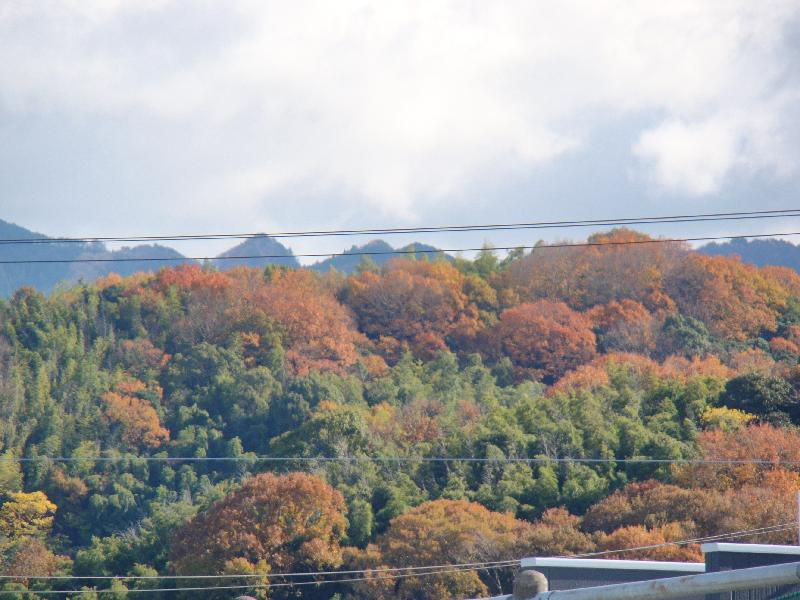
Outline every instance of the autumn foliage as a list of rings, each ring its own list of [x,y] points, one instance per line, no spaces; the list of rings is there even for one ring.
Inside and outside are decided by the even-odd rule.
[[[112,427],[119,428],[121,442],[130,448],[156,448],[169,439],[169,431],[161,425],[157,411],[149,401],[138,396],[146,391],[146,385],[140,381],[131,379],[120,382],[115,391],[110,391],[103,395],[103,400],[105,404],[105,417]],[[157,392],[160,398],[160,388]]]
[[[0,563],[7,585],[34,592],[45,584],[23,575],[71,573],[81,575],[223,574],[255,597],[417,599],[484,596],[509,592],[510,572],[466,571],[389,579],[379,569],[600,551],[613,558],[699,560],[698,546],[676,541],[794,522],[800,473],[800,276],[788,268],[751,266],[736,258],[706,256],[682,243],[664,242],[625,228],[593,235],[583,245],[545,244],[501,256],[486,248],[474,259],[456,257],[364,263],[351,274],[308,269],[184,266],[124,277],[113,275],[44,295],[26,288],[0,304]],[[268,590],[258,585],[283,581],[274,573],[364,568],[367,581]],[[741,541],[793,543],[795,531],[776,528]],[[115,594],[152,580],[118,580]]]
[[[316,476],[300,473],[278,476],[267,473],[248,478],[240,488],[193,519],[177,532],[172,542],[171,563],[178,574],[224,573],[231,561],[242,561],[254,567],[266,565],[269,570],[279,572],[336,568],[342,562],[342,552],[339,543],[346,527],[345,506],[342,495]]]
[[[498,353],[511,359],[521,376],[526,373],[547,382],[557,379],[568,371],[590,361],[596,353],[596,340],[588,318],[572,310],[564,303],[541,300],[534,303],[527,303],[502,311],[499,322],[489,333],[490,344]]]
[[[361,330],[387,352],[390,358],[397,358],[397,350],[405,344],[421,357],[430,358],[438,351],[445,349],[452,337],[472,337],[480,327],[478,306],[470,298],[469,279],[448,263],[443,261],[429,262],[425,261],[393,260],[379,273],[366,271],[349,279],[346,290],[346,302],[356,314]]]
[[[338,369],[354,365],[358,357],[358,345],[362,343],[362,336],[356,331],[354,320],[348,309],[340,304],[331,292],[317,276],[307,271],[275,271],[266,285],[250,289],[244,288],[239,284],[244,305],[239,307],[246,319],[261,314],[276,323],[283,343],[287,350],[287,360],[295,373],[304,374],[313,369]]]

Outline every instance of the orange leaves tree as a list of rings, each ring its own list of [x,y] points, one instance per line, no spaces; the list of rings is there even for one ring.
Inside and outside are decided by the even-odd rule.
[[[665,281],[665,289],[675,301],[680,312],[698,319],[706,325],[712,334],[737,340],[743,340],[756,335],[763,330],[776,331],[778,312],[786,306],[790,293],[782,273],[769,270],[761,270],[754,266],[744,264],[736,258],[706,256],[698,254],[691,254],[670,272]]]
[[[656,547],[621,553],[611,557],[635,559],[703,561],[698,545],[666,545],[667,542],[720,533],[720,520],[730,507],[720,495],[712,491],[684,488],[651,480],[630,484],[590,507],[583,518],[583,528],[594,533],[599,549],[604,551],[652,546]]]
[[[593,306],[627,298],[640,302],[652,312],[672,309],[672,302],[663,291],[663,277],[688,251],[688,247],[675,243],[646,243],[653,238],[622,227],[606,233],[599,233],[588,237],[589,246],[561,247],[549,248],[545,245],[536,248],[528,255],[512,264],[503,278],[502,286],[513,291],[525,302],[544,298],[566,302],[573,308],[583,310]]]
[[[396,359],[401,345],[406,344],[420,357],[429,358],[438,351],[446,348],[451,335],[466,338],[473,336],[480,327],[479,310],[477,304],[471,300],[472,285],[467,277],[446,261],[391,260],[380,273],[366,271],[349,279],[344,294],[345,300],[357,316],[360,328],[368,337],[376,341],[389,358]]]
[[[314,369],[329,369],[338,370],[353,365],[358,357],[358,346],[362,344],[362,337],[356,329],[354,320],[348,309],[338,302],[332,291],[317,274],[305,270],[274,270],[265,285],[241,285],[248,280],[239,277],[237,288],[238,299],[233,302],[233,319],[238,322],[246,322],[260,316],[276,324],[283,345],[287,351],[286,358],[291,369],[298,374],[305,374]]]
[[[296,472],[280,476],[261,474],[247,479],[240,488],[198,515],[176,532],[171,544],[170,561],[177,574],[218,574],[232,571],[235,566],[241,574],[245,568],[259,573],[331,569],[338,567],[342,560],[341,540],[346,527],[345,504],[343,496],[318,477]]]
[[[442,500],[424,503],[393,519],[388,529],[378,540],[376,544],[365,551],[365,558],[373,562],[373,567],[427,566],[513,559],[522,555],[531,524],[516,519],[509,514],[493,512],[478,504],[462,500]],[[358,598],[385,599],[429,599],[483,596],[509,583],[509,577],[472,571],[462,571],[421,577],[400,578],[394,581],[386,581],[377,574],[375,578],[355,587]]]
[[[797,465],[800,460],[800,435],[794,430],[763,424],[758,424],[731,431],[717,430],[704,431],[697,438],[702,457],[713,462],[685,466],[676,473],[676,481],[688,488],[704,490],[717,494],[729,507],[722,512],[716,527],[717,531],[732,531],[762,527],[793,522],[796,518],[796,493],[800,488],[800,475]],[[796,538],[796,531],[775,531],[758,537],[763,543],[792,543]]]
[[[654,327],[656,321],[653,316],[641,303],[628,299],[623,299],[620,301],[614,300],[604,305],[597,305],[588,311],[588,315],[592,320],[596,329],[599,333],[599,345],[603,351],[613,351],[649,353],[654,347]]]
[[[599,551],[608,552],[603,558],[638,559],[669,561],[703,562],[703,555],[698,545],[694,544],[684,545],[675,545],[668,542],[684,540],[690,537],[687,533],[687,529],[680,523],[671,523],[665,526],[648,528],[638,525],[621,527],[609,534],[602,534],[598,536],[597,546]],[[608,551],[629,549],[638,547],[639,550],[616,553]]]
[[[562,302],[541,300],[534,303],[525,303],[502,312],[498,323],[488,334],[491,348],[500,356],[508,356],[518,369],[518,375],[531,374],[549,383],[560,377],[566,372],[592,360],[596,352],[596,342],[591,322],[587,317],[574,311]]]
[[[102,398],[105,405],[104,414],[107,421],[113,429],[117,429],[121,442],[131,448],[157,448],[169,439],[169,431],[161,425],[158,414],[150,401],[142,396],[149,392],[144,383],[135,379],[127,379],[118,383],[114,391],[107,392]],[[158,387],[156,391],[160,399],[161,391]]]

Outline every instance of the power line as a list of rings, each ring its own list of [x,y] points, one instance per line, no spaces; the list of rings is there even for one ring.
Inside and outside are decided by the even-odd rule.
[[[354,574],[362,574],[366,576],[295,582],[282,582],[262,584],[139,589],[127,590],[132,593],[140,593],[250,589],[263,589],[364,581],[394,580],[411,577],[420,577],[478,570],[494,570],[518,565],[520,560],[508,560],[448,565],[435,565],[420,567],[403,567],[368,569],[348,571],[323,571],[298,573],[178,576],[39,576],[6,575],[0,578],[10,580],[18,579],[47,580],[140,580],[249,578],[299,576],[320,576]],[[743,530],[714,535],[636,547],[563,556],[560,558],[581,558],[653,549],[673,545],[684,545],[738,537],[747,537],[797,528],[795,522],[753,529]],[[36,594],[56,594],[115,593],[111,588],[98,590],[32,590]],[[31,590],[7,590],[0,593],[29,593]]]
[[[222,579],[243,578],[278,577],[300,577],[338,575],[348,575],[369,573],[437,570],[453,568],[462,568],[475,569],[493,566],[505,566],[518,563],[518,560],[504,560],[500,561],[488,561],[465,563],[416,566],[370,568],[355,570],[323,571],[279,573],[268,573],[256,574],[252,573],[238,574],[204,575],[163,575],[95,576],[74,575],[52,576],[0,575],[0,579],[70,580],[78,579],[97,580],[111,580],[115,579],[132,580]]]
[[[705,536],[691,539],[675,541],[670,541],[661,543],[621,549],[616,549],[573,555],[564,555],[559,558],[582,558],[647,550],[676,545],[685,545],[716,541],[722,539],[753,536],[779,532],[798,528],[798,523],[786,523],[772,526],[748,530],[743,530],[710,536]]]
[[[368,573],[435,570],[455,568],[474,569],[515,564],[519,562],[518,560],[499,560],[456,564],[373,568],[369,569],[328,571],[272,573],[256,574],[251,573],[241,574],[201,575],[139,575],[97,576],[79,575],[57,576],[13,575],[0,575],[0,579],[72,580],[168,580],[191,579],[220,579],[278,577],[298,577],[363,574]],[[674,545],[683,545],[706,542],[721,539],[759,535],[797,528],[798,523],[786,523],[769,526],[735,531],[719,534],[643,546],[570,555],[564,555],[559,558],[581,558],[636,551]]]
[[[173,241],[196,240],[243,239],[268,237],[275,238],[323,237],[338,236],[409,234],[422,233],[471,232],[612,226],[739,220],[747,220],[800,217],[800,209],[783,209],[766,211],[746,211],[643,217],[563,221],[550,221],[489,224],[429,226],[400,228],[381,228],[293,231],[266,233],[242,233],[178,234],[174,235],[70,237],[54,238],[49,237],[0,239],[0,244],[42,244],[65,243]]]
[[[285,582],[261,584],[241,585],[208,586],[140,589],[128,589],[124,593],[157,593],[187,591],[208,591],[281,588],[314,585],[320,585],[366,581],[394,580],[399,579],[475,571],[475,568],[455,568],[421,573],[403,573],[384,575],[297,582]],[[13,594],[32,593],[40,595],[69,594],[96,594],[119,593],[119,590],[106,588],[93,590],[46,590],[42,591],[36,590],[0,590],[0,594]],[[514,561],[503,565],[482,567],[478,570],[494,570],[518,565],[519,561]]]
[[[313,463],[317,462],[344,463],[372,462],[385,463],[450,463],[454,462],[500,464],[580,463],[585,464],[668,464],[732,466],[737,465],[800,466],[800,460],[789,460],[762,458],[740,459],[640,458],[530,457],[437,457],[415,456],[323,456],[313,457],[259,456],[205,457],[133,456],[98,456],[82,457],[58,456],[12,457],[14,456],[0,456],[0,462],[29,463],[51,462],[56,463],[105,462],[200,462],[292,462]]]
[[[636,240],[591,242],[505,246],[487,248],[481,247],[442,249],[417,249],[382,251],[364,251],[292,254],[288,255],[266,254],[220,256],[170,257],[139,257],[47,259],[0,260],[0,264],[12,265],[18,264],[99,263],[148,262],[216,261],[221,260],[279,259],[293,258],[320,258],[352,256],[360,256],[436,254],[471,252],[490,250],[501,251],[524,250],[544,250],[564,248],[623,246],[631,245],[681,243],[743,239],[753,239],[798,236],[800,232],[751,234],[672,238],[660,238]]]

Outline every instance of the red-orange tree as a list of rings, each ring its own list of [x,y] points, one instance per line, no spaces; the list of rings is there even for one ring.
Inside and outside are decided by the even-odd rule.
[[[122,443],[131,448],[156,448],[169,439],[169,431],[161,425],[157,411],[149,401],[140,397],[147,389],[144,383],[135,379],[127,379],[118,383],[114,391],[110,391],[103,395],[103,400],[105,404],[105,418],[113,429],[117,429]],[[155,393],[160,395],[161,391],[158,387]]]
[[[268,473],[248,478],[240,488],[195,517],[178,531],[172,540],[170,558],[172,566],[178,574],[224,573],[234,564],[254,569],[280,572],[337,568],[343,559],[340,543],[346,527],[345,505],[342,495],[320,478],[302,473],[291,473],[279,476]]]
[[[366,550],[360,564],[371,563],[370,567],[389,566],[421,566],[503,560],[522,555],[531,525],[516,519],[509,514],[492,512],[477,503],[441,499],[423,504],[393,519],[388,529],[378,540],[377,544]],[[490,586],[496,590],[498,581],[481,577],[476,571],[463,571],[416,578],[399,579],[395,582],[388,582],[379,577],[356,586],[357,597],[375,599],[430,600],[442,598],[475,597],[488,595]]]
[[[527,256],[513,263],[503,278],[502,285],[518,294],[521,299],[530,301],[543,298],[564,301],[572,307],[583,310],[595,305],[629,298],[641,303],[652,312],[671,310],[673,303],[663,290],[663,276],[688,252],[688,247],[675,243],[647,243],[652,237],[622,227],[608,232],[595,234],[588,238],[589,246],[549,248],[545,246],[534,250]]]
[[[357,347],[362,341],[349,310],[338,302],[332,292],[315,273],[306,270],[278,271],[273,272],[268,283],[262,286],[241,285],[237,288],[242,300],[236,303],[236,319],[240,321],[260,315],[277,324],[283,343],[287,350],[287,360],[294,373],[304,374],[313,369],[340,369],[354,364],[358,357]],[[249,283],[244,278],[237,283]]]
[[[558,378],[568,371],[592,360],[596,352],[596,342],[591,322],[587,317],[574,311],[562,302],[542,300],[534,303],[527,303],[508,309],[501,313],[499,323],[488,333],[490,347],[501,356],[508,356],[518,369],[520,375],[531,374],[549,383]]]
[[[349,279],[345,295],[346,301],[356,313],[361,330],[384,347],[390,358],[396,358],[396,350],[405,342],[419,356],[429,358],[437,351],[446,348],[449,336],[469,338],[480,328],[479,309],[469,296],[474,287],[468,278],[445,261],[390,260],[380,273],[367,271]]]
[[[596,328],[600,333],[601,348],[605,351],[615,351],[648,353],[654,348],[654,334],[655,320],[652,315],[641,303],[628,299],[624,299],[620,301],[613,300],[607,304],[594,306],[588,313]]]
[[[795,495],[800,488],[800,475],[796,466],[787,467],[787,462],[795,466],[800,459],[800,435],[793,430],[763,424],[751,426],[734,431],[713,430],[702,432],[697,440],[704,458],[716,462],[688,465],[678,471],[676,480],[684,486],[716,493],[727,505],[727,510],[720,511],[715,530],[724,532],[756,528],[792,522],[796,515]],[[796,531],[775,531],[759,536],[759,540],[768,543],[789,543],[796,539]],[[754,464],[753,460],[766,461],[762,464]]]
[[[780,271],[762,271],[754,266],[744,264],[737,258],[691,254],[666,277],[665,287],[681,312],[703,321],[712,333],[719,336],[740,340],[757,335],[763,330],[772,331],[776,330],[778,313],[786,304],[789,294],[785,286],[788,282]]]

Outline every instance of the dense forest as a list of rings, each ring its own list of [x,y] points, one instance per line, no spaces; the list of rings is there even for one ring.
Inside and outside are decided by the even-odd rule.
[[[37,598],[39,590],[114,590],[102,598],[126,598],[126,590],[220,585],[208,598],[254,597],[356,600],[474,597],[509,589],[510,570],[459,571],[424,577],[381,577],[390,568],[518,559],[523,556],[576,554],[655,545],[623,557],[700,561],[699,547],[659,543],[793,522],[800,472],[800,276],[790,268],[748,266],[735,257],[705,256],[680,243],[648,243],[644,234],[619,228],[590,238],[593,245],[516,251],[501,260],[488,247],[473,260],[396,258],[380,266],[365,258],[351,275],[279,266],[219,270],[184,264],[150,274],[110,275],[45,295],[25,287],[0,304],[0,524],[2,589],[23,591],[18,597]],[[275,573],[367,569],[376,576],[336,583],[258,587],[286,581]],[[752,540],[791,544],[793,530],[775,530]],[[691,462],[695,459],[735,460],[764,458],[765,464]],[[197,597],[196,593],[161,591],[147,598]],[[192,575],[244,575],[199,583]],[[36,576],[74,576],[78,579],[48,580]]]

